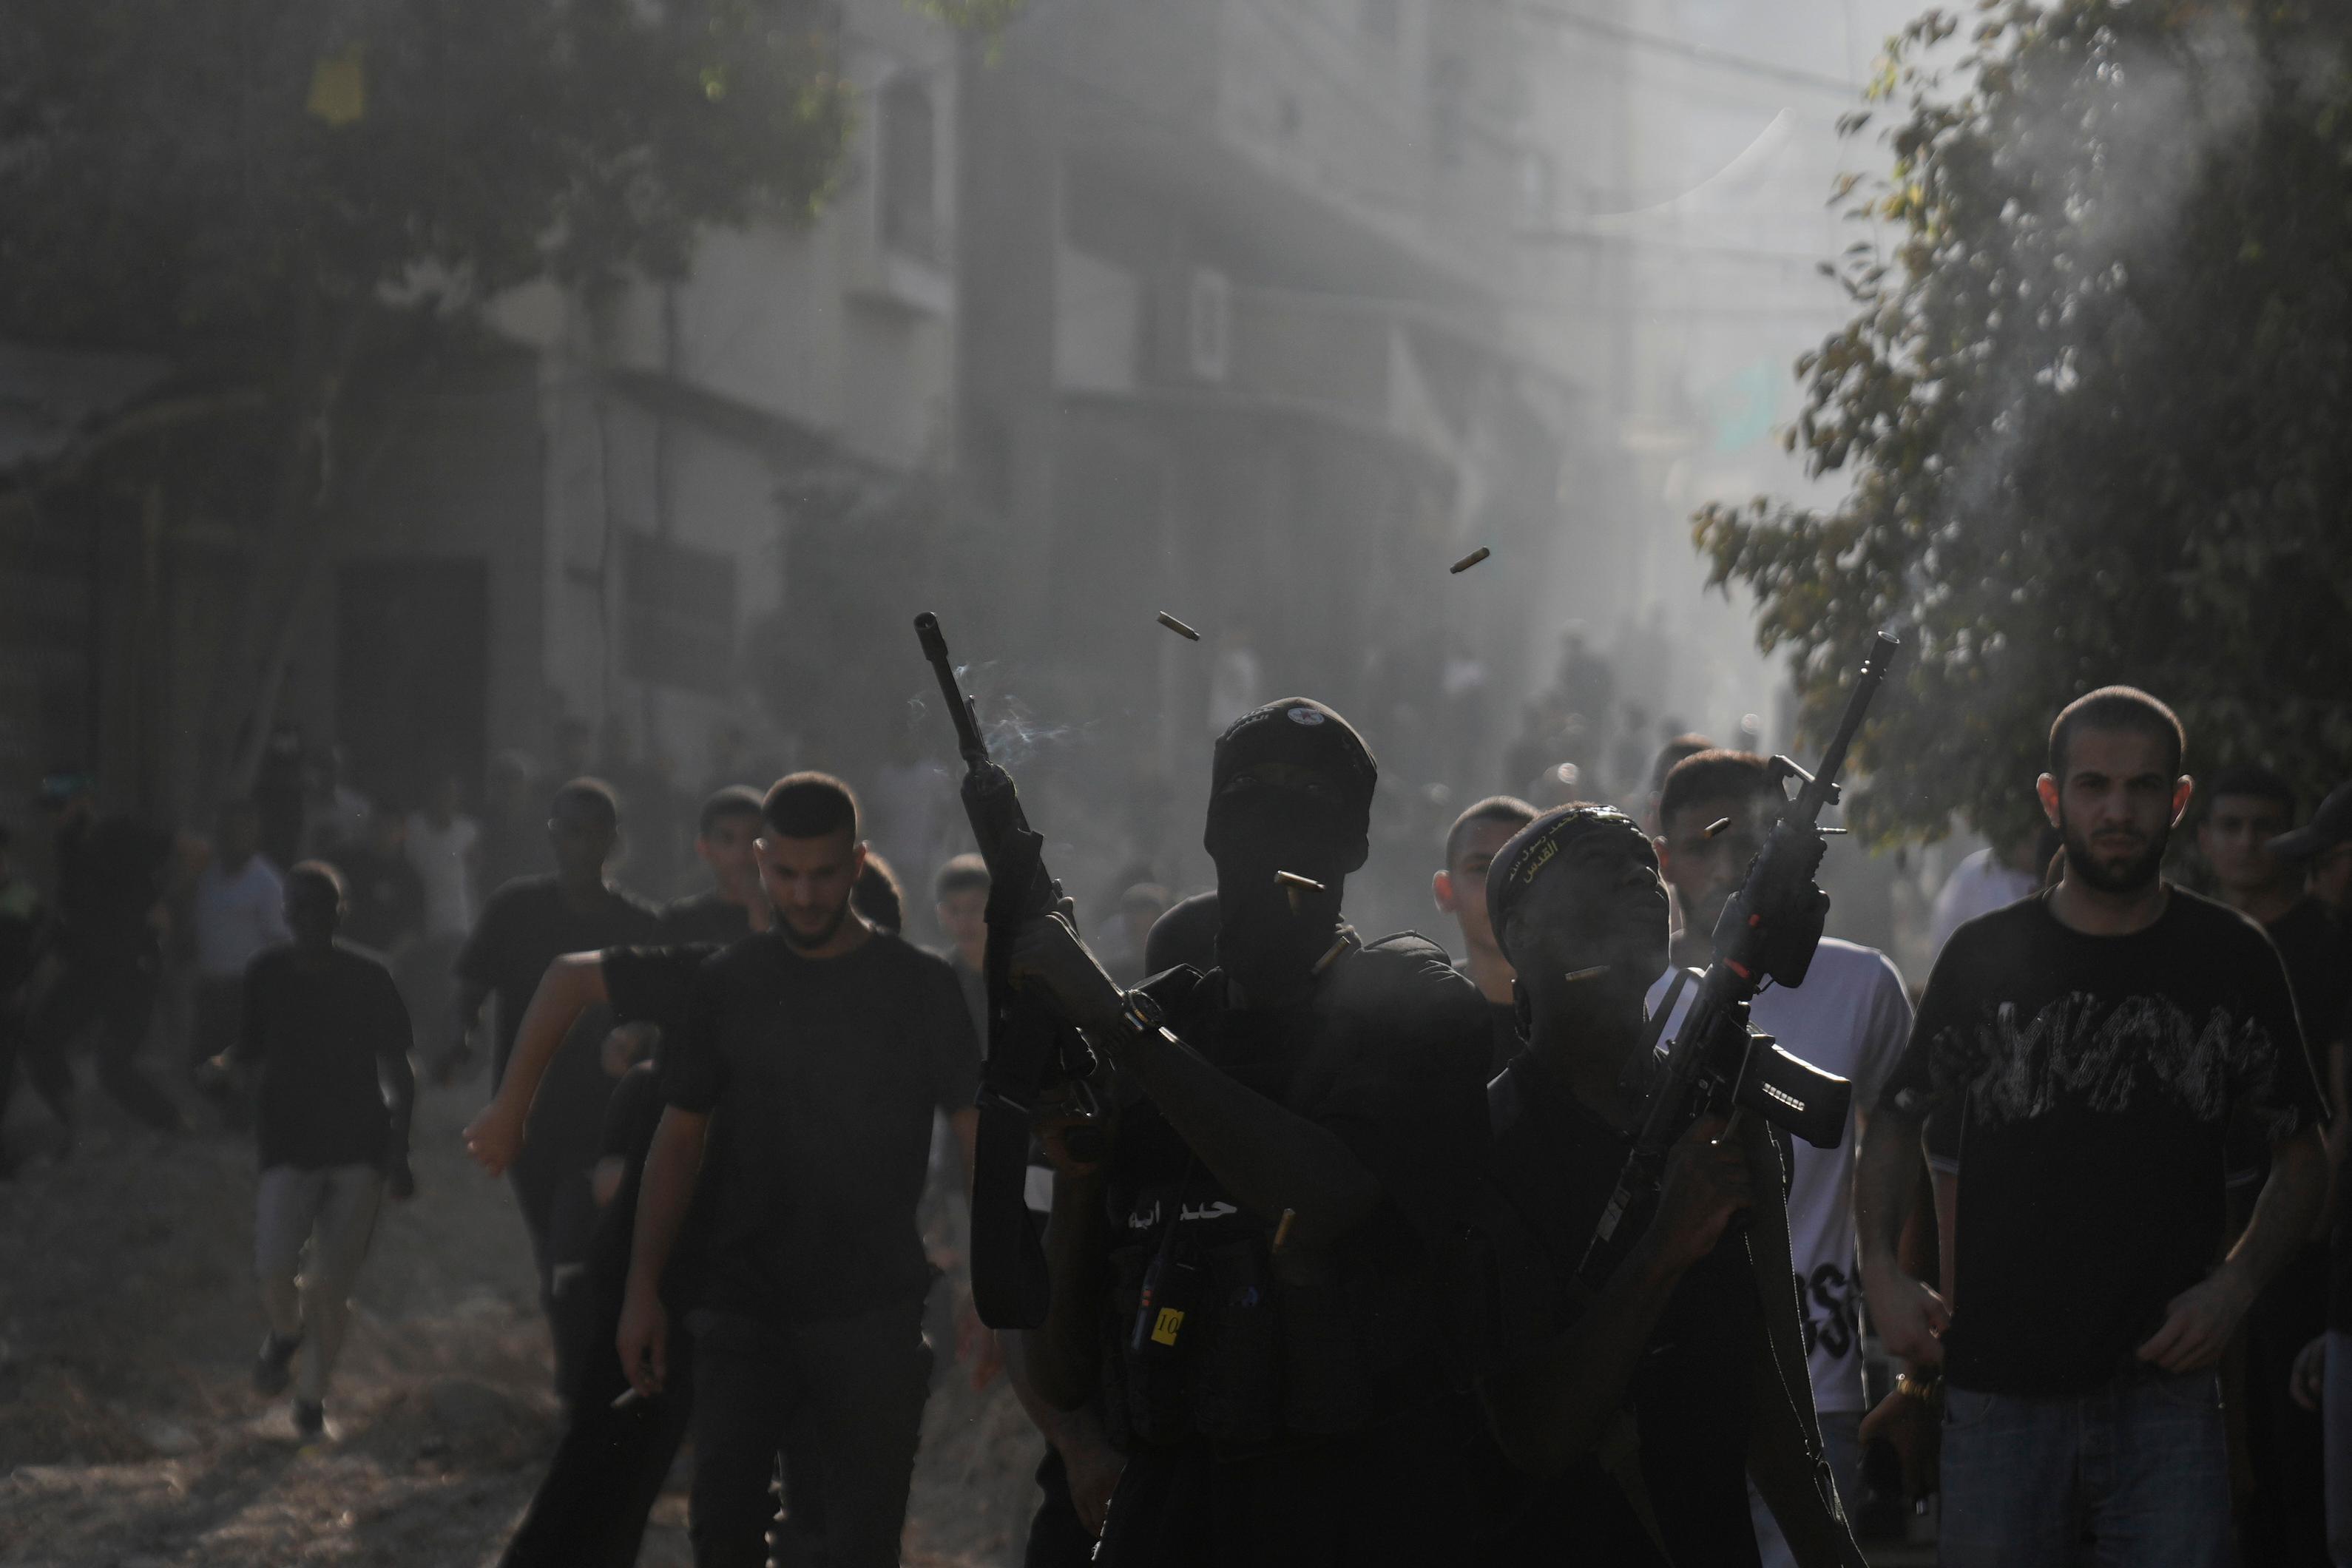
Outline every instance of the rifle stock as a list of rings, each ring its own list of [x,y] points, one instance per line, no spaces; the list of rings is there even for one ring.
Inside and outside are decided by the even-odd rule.
[[[919,640],[947,701],[966,769],[960,794],[978,847],[992,878],[985,916],[989,933],[984,972],[988,1000],[986,1051],[979,1096],[980,1124],[971,1198],[971,1279],[974,1304],[983,1321],[996,1329],[1034,1328],[1045,1322],[1051,1283],[1042,1244],[1024,1201],[1031,1119],[1045,1089],[1073,1079],[1083,1085],[1097,1066],[1083,1037],[1038,1002],[1014,990],[1008,969],[1013,942],[1022,922],[1058,908],[1062,890],[1043,862],[1044,838],[1028,825],[1011,774],[991,758],[972,699],[962,691],[936,616],[927,612],[914,619]],[[1085,1157],[1082,1133],[1072,1152]]]

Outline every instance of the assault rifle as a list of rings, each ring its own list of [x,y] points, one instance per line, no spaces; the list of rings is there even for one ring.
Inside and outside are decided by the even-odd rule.
[[[1851,1101],[1851,1084],[1793,1056],[1748,1026],[1749,1005],[1767,979],[1788,987],[1801,984],[1823,931],[1830,897],[1812,881],[1827,847],[1819,816],[1841,797],[1836,777],[1898,645],[1881,634],[1872,649],[1819,766],[1811,774],[1783,755],[1770,759],[1775,789],[1792,777],[1802,786],[1786,805],[1711,933],[1715,958],[1698,984],[1679,1032],[1664,1054],[1642,1051],[1626,1070],[1633,1102],[1646,1106],[1637,1136],[1578,1271],[1589,1279],[1603,1278],[1619,1255],[1612,1244],[1628,1212],[1654,1202],[1661,1187],[1667,1151],[1701,1115],[1753,1112],[1819,1148],[1834,1148],[1842,1142]]]
[[[971,1271],[974,1305],[983,1322],[995,1329],[1034,1328],[1045,1322],[1051,1288],[1043,1246],[1025,1204],[1025,1187],[1033,1114],[1045,1089],[1075,1080],[1083,1104],[1097,1062],[1083,1037],[1043,1003],[1012,986],[1008,967],[1017,930],[1024,921],[1056,909],[1063,892],[1042,861],[1043,837],[1028,825],[1010,773],[992,759],[976,717],[976,702],[961,689],[935,615],[925,612],[913,623],[949,708],[966,769],[961,799],[992,879],[985,913],[989,935],[984,971],[987,996],[986,1053],[977,1103],[979,1128],[971,1206]],[[1067,1133],[1073,1156],[1088,1159],[1086,1126]]]

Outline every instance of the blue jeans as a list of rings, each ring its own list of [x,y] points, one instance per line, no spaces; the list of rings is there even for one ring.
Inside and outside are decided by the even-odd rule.
[[[2159,1374],[2126,1380],[2093,1394],[2050,1399],[1948,1388],[1941,1467],[1940,1561],[1944,1568],[2228,1568],[2232,1554],[2228,1458],[2218,1380],[2210,1371],[2175,1377]]]
[[[2327,1332],[2323,1395],[2327,1537],[2331,1557],[2342,1568],[2352,1568],[2352,1333],[2332,1330]]]

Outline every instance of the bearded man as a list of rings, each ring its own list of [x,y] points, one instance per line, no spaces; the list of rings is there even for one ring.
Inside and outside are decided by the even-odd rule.
[[[2231,1561],[2230,1476],[2216,1366],[2255,1297],[2309,1231],[2326,1190],[2322,1105],[2281,960],[2261,929],[2241,913],[2173,886],[2159,874],[2168,838],[2190,799],[2183,729],[2168,707],[2136,689],[2108,686],[2070,703],[2053,723],[2037,795],[2063,844],[2063,876],[2051,889],[1961,925],[1937,958],[1907,1047],[1864,1125],[1855,1193],[1864,1282],[1872,1315],[1892,1353],[1942,1371],[1941,1384],[1907,1375],[1905,1391],[1945,1405],[1940,1558],[1950,1568],[2117,1562],[2221,1568]],[[1949,1301],[1895,1264],[1926,1117],[1946,1103],[1958,1108],[1962,1155]],[[2272,1163],[2251,1222],[2224,1256],[2225,1183],[2233,1134],[2268,1146]]]

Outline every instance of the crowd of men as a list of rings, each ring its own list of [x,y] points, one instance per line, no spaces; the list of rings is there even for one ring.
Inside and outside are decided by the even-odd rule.
[[[2309,816],[2278,774],[2235,765],[2192,783],[2189,736],[2157,698],[2113,686],[2054,715],[2036,795],[2050,832],[1972,858],[1947,888],[1933,971],[1915,994],[1882,952],[1824,938],[1799,985],[1764,989],[1752,1025],[1853,1088],[1838,1146],[1793,1145],[1756,1117],[1700,1117],[1612,1249],[1591,1247],[1644,1110],[1643,1058],[1674,1038],[1717,926],[1785,802],[1768,759],[1687,735],[1667,746],[1633,807],[1482,799],[1445,836],[1431,889],[1464,949],[1349,926],[1345,888],[1370,856],[1378,763],[1345,717],[1304,697],[1251,709],[1214,741],[1204,837],[1216,887],[1180,904],[1146,881],[1087,921],[1067,905],[990,931],[988,865],[959,855],[932,879],[940,954],[903,937],[905,890],[872,851],[850,786],[817,772],[711,794],[695,826],[707,890],[657,909],[614,885],[624,803],[589,775],[553,791],[540,873],[480,889],[481,837],[447,791],[408,816],[341,805],[335,835],[281,872],[253,803],[228,805],[184,901],[193,924],[192,1073],[259,1151],[255,1254],[267,1330],[253,1375],[315,1436],[378,1205],[406,1197],[415,1047],[436,1082],[464,1079],[489,1002],[489,1100],[465,1133],[482,1167],[509,1179],[530,1239],[568,1423],[507,1563],[628,1563],[683,1443],[693,1443],[691,1530],[698,1563],[893,1564],[938,1351],[994,1353],[1048,1444],[1026,1563],[1137,1564],[1521,1563],[1859,1564],[1862,1503],[1940,1494],[1940,1555],[1951,1565],[2352,1563],[2352,1238],[2335,1222],[2327,1127],[2352,1017],[2352,785]],[[169,1130],[184,1114],[136,1061],[156,1001],[173,840],[96,806],[95,781],[68,769],[44,782],[59,879],[51,908],[0,869],[0,1111],[18,1063],[71,1137],[74,1042],[94,1034],[100,1083],[135,1117]],[[1053,1284],[1045,1322],[992,1338],[969,1314],[945,1323],[925,1222],[971,1180],[992,941],[1010,938],[997,978],[1087,1037],[1102,1068],[1034,1105],[1029,1190]],[[2210,897],[2164,874],[2185,822]],[[1865,1380],[1871,1335],[1901,1366],[1891,1391]]]

